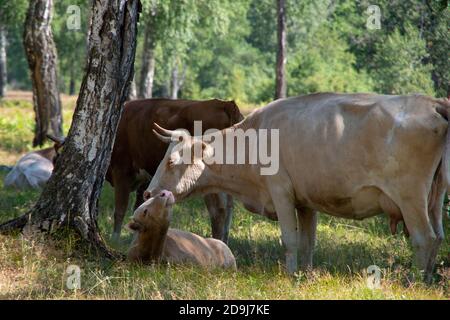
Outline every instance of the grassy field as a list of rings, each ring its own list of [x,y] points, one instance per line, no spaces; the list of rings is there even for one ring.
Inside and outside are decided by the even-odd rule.
[[[237,204],[231,231],[230,247],[237,259],[238,271],[234,273],[217,270],[207,271],[192,267],[167,265],[149,266],[132,265],[125,262],[112,262],[99,260],[86,249],[80,249],[77,238],[72,235],[61,236],[57,239],[24,239],[21,235],[11,236],[0,236],[0,298],[13,299],[184,299],[450,299],[450,242],[448,236],[441,248],[438,258],[438,269],[433,286],[426,286],[419,281],[414,281],[415,273],[410,270],[412,253],[408,240],[401,235],[390,236],[386,217],[381,216],[363,221],[347,221],[320,214],[317,243],[314,259],[314,271],[297,274],[294,278],[284,273],[284,261],[278,224],[249,213]],[[20,155],[31,149],[33,122],[32,106],[29,95],[18,92],[0,103],[0,165],[12,165]],[[188,230],[207,237],[210,231],[206,209],[201,199],[191,199],[175,207],[173,227]],[[6,172],[0,172],[0,222],[24,213],[31,208],[38,195],[36,191],[19,192],[5,189],[2,183]],[[113,199],[112,189],[107,183],[101,196],[99,224],[104,234],[105,239],[109,239],[112,227]],[[66,268],[73,263],[81,268],[81,290],[69,290],[66,286]],[[369,289],[366,280],[366,268],[371,265],[378,265],[382,271],[381,288]],[[65,126],[66,133],[75,101],[73,97],[63,97]],[[128,231],[124,231],[122,244],[117,249],[125,251],[132,238]],[[446,233],[450,233],[450,222],[446,215],[445,222]]]

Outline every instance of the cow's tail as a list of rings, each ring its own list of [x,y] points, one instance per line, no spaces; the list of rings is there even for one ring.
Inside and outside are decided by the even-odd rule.
[[[438,101],[439,105],[435,110],[448,121],[448,126],[443,153],[442,159],[441,172],[447,186],[450,186],[450,101],[447,99],[440,99],[436,101]]]

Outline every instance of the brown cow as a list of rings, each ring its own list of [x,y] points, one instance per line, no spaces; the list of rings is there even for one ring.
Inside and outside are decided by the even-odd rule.
[[[234,256],[226,244],[219,240],[209,238],[206,239],[190,232],[169,228],[172,215],[172,206],[174,202],[174,197],[170,191],[162,191],[161,193],[142,204],[135,212],[132,221],[127,225],[131,230],[135,232],[135,238],[128,252],[128,260],[135,262],[140,262],[144,263],[164,261],[176,264],[180,263],[197,265],[208,268],[215,267],[236,269],[236,261]]]
[[[202,121],[203,132],[209,129],[224,129],[242,120],[243,117],[234,101],[224,101],[215,99],[206,101],[176,100],[165,99],[147,99],[126,102],[118,128],[106,179],[115,188],[115,206],[113,240],[119,239],[124,216],[128,206],[130,192],[137,190],[135,209],[142,203],[142,193],[150,180],[150,176],[154,174],[167,149],[167,145],[160,141],[152,132],[152,126],[154,122],[160,123],[168,128],[174,129],[181,128],[186,129],[193,135],[194,121]],[[213,237],[227,242],[229,225],[231,217],[232,203],[232,198],[224,194],[212,194],[204,196],[211,219]]]

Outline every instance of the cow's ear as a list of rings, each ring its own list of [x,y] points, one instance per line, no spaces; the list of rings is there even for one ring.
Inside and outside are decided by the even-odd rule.
[[[166,127],[168,128],[177,129],[175,128],[180,127],[180,123],[181,123],[179,114],[177,113],[173,115],[168,119],[167,119],[166,123]]]

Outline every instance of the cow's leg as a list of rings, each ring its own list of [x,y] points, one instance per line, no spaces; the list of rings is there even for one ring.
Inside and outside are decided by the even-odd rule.
[[[136,210],[144,201],[143,194],[147,187],[149,183],[150,182],[143,182],[137,187],[136,192],[136,197],[134,206],[134,210]]]
[[[226,194],[226,216],[224,226],[224,230],[223,241],[228,244],[229,235],[229,231],[231,227],[234,205],[233,197],[230,195]]]
[[[447,191],[447,187],[443,177],[441,175],[437,175],[437,176],[433,182],[432,190],[429,201],[429,216],[432,227],[436,236],[435,246],[430,254],[432,261],[430,260],[431,268],[433,268],[437,254],[438,254],[440,246],[444,239],[443,216],[442,218],[443,212],[444,199]],[[426,280],[431,280],[431,274],[429,279]]]
[[[128,179],[122,175],[116,175],[113,177],[114,181],[115,208],[114,215],[114,225],[112,237],[112,242],[118,242],[120,236],[122,225],[127,209],[128,209],[129,197],[131,190],[130,184]]]
[[[305,270],[312,268],[313,257],[313,253],[315,245],[316,238],[317,218],[317,214],[314,210],[303,208],[297,210],[297,214],[299,229],[300,267]]]
[[[206,194],[204,198],[210,218],[211,222],[212,236],[213,238],[218,239],[224,241],[224,229],[226,218],[226,205],[225,201],[226,195],[224,194]]]
[[[420,270],[424,270],[424,275],[425,281],[430,282],[436,256],[436,246],[438,246],[438,241],[429,219],[428,214],[427,201],[422,199],[421,195],[417,195],[416,197],[408,197],[408,199],[399,203],[399,206],[407,228],[411,236],[412,245],[414,249],[416,264]]]
[[[292,274],[298,271],[298,264],[299,234],[299,229],[297,225],[297,221],[296,210],[292,200],[289,196],[283,192],[281,194],[275,191],[270,193],[278,216],[279,224],[280,224],[282,241],[285,247],[286,253],[286,266],[288,273]]]

